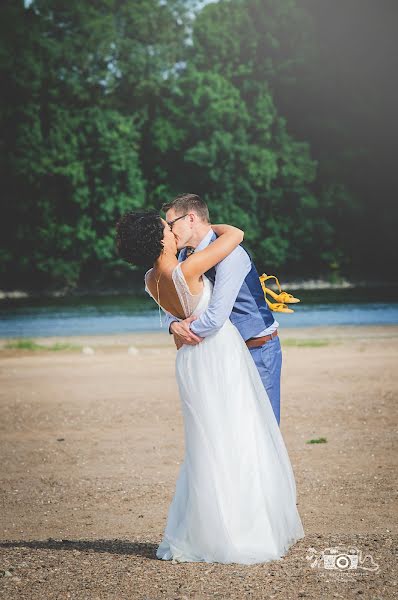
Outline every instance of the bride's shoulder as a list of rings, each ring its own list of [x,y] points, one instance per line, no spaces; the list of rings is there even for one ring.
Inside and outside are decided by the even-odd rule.
[[[181,272],[182,261],[179,261],[174,267],[173,266],[172,273],[177,272]]]
[[[186,275],[184,271],[184,261],[180,261],[173,269],[172,274],[173,279],[175,283],[179,283],[181,287],[187,291],[191,296],[197,296],[201,294],[203,290],[204,283],[207,278],[204,274],[199,275],[199,279],[202,283],[202,288],[199,292],[191,293],[191,285],[196,287],[197,283],[197,277],[193,279]]]
[[[177,276],[185,282],[183,283],[187,283],[187,277],[189,280],[189,270],[187,273],[187,268],[186,270],[187,265],[184,265],[185,261],[179,261],[177,265],[173,268],[173,273],[176,273]]]
[[[183,271],[181,267],[182,262],[178,262],[172,270],[171,274],[173,280],[176,279],[184,280],[185,282],[185,277]]]
[[[154,269],[152,268],[151,268],[147,270],[144,275],[144,283],[147,288],[147,282],[149,273]]]

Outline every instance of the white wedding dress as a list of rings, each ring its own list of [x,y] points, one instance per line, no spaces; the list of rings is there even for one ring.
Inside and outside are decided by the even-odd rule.
[[[155,553],[157,557],[165,560],[172,559],[179,562],[203,561],[208,562],[254,564],[280,559],[292,544],[305,536],[296,504],[296,488],[294,474],[279,426],[253,359],[244,341],[229,318],[219,331],[207,337],[197,345],[183,345],[176,353],[176,371],[184,422],[185,458],[180,468],[163,538]],[[204,274],[204,289],[198,296],[190,293],[179,263],[173,271],[172,277],[186,316],[199,315],[206,309],[211,297],[213,285]],[[154,298],[147,287],[145,278],[145,290]]]

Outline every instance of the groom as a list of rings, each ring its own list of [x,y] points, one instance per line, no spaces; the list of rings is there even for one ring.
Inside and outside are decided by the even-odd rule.
[[[194,345],[201,342],[205,337],[218,331],[229,317],[245,341],[256,365],[272,406],[278,424],[280,424],[280,381],[282,360],[281,347],[277,329],[278,325],[266,303],[257,271],[247,250],[240,245],[225,258],[205,273],[214,285],[212,296],[207,309],[198,317],[192,316],[184,320],[178,319],[169,313],[165,313],[170,333],[174,334],[175,343],[178,348],[183,344]],[[171,201],[163,205],[162,209],[166,214],[166,220],[175,236],[179,253],[178,260],[182,261],[189,255],[188,248],[192,251],[203,249],[217,237],[211,226],[207,204],[196,194],[181,194]]]

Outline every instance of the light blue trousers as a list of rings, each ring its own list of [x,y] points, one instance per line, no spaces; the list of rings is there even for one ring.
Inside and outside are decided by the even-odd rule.
[[[280,425],[280,385],[282,361],[281,345],[278,335],[272,339],[264,343],[264,345],[256,348],[248,348],[257,367],[265,389],[270,400],[278,425]]]

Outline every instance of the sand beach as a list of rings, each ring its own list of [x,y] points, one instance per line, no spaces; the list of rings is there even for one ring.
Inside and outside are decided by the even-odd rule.
[[[398,326],[285,328],[280,332],[283,351],[281,428],[296,477],[299,509],[306,535],[281,561],[250,566],[197,563],[176,564],[156,559],[155,550],[160,542],[184,449],[182,417],[174,374],[175,349],[171,337],[165,332],[122,335],[36,339],[25,347],[4,339],[0,344],[0,471],[1,483],[0,598],[15,599],[200,599],[341,598],[392,599],[398,594],[395,552],[397,537],[396,468],[397,451]],[[342,554],[356,548],[365,568],[329,569],[314,565],[313,557],[332,547],[339,547]]]

